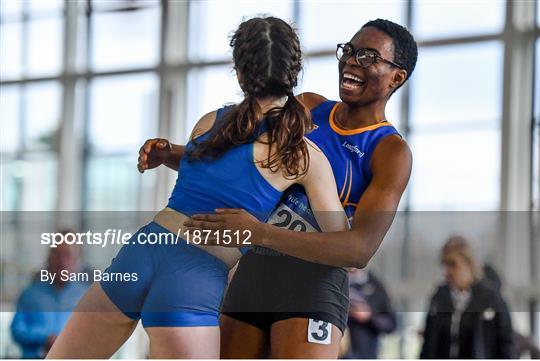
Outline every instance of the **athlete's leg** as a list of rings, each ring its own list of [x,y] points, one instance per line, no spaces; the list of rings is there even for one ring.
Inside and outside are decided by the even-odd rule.
[[[132,333],[140,316],[140,311],[145,300],[145,296],[153,278],[155,265],[159,263],[159,248],[140,244],[134,241],[139,234],[144,233],[156,232],[154,224],[148,224],[142,228],[123,246],[104,273],[133,273],[137,275],[137,281],[107,281],[95,282],[83,297],[76,308],[66,326],[48,354],[48,358],[106,358],[113,355]]]
[[[150,340],[150,358],[157,358],[176,359],[180,358],[185,359],[203,358],[204,359],[219,359],[220,335],[219,327],[215,326],[213,327],[151,327],[145,328]]]
[[[219,328],[219,309],[227,282],[228,267],[220,260],[195,246],[182,243],[166,247],[166,255],[160,259],[160,264],[152,279],[141,310],[141,320],[150,340],[150,358],[219,358],[220,335]]]
[[[46,358],[59,359],[72,359],[91,358],[95,359],[110,358],[129,337],[139,322],[128,317],[113,304],[102,289],[99,283],[94,282],[77,306],[63,330],[49,352]]]
[[[324,332],[328,332],[328,327],[331,327],[331,334],[329,337],[329,344],[324,344],[308,342],[308,325],[309,319],[305,318],[291,318],[279,321],[273,324],[271,330],[271,357],[283,359],[301,358],[306,359],[337,359],[339,351],[339,347],[342,336],[342,332],[335,326],[328,323],[321,323],[320,336],[324,335]]]
[[[220,358],[225,359],[258,359],[265,358],[268,354],[269,336],[268,332],[249,324],[222,314],[220,318],[221,340],[221,354]]]

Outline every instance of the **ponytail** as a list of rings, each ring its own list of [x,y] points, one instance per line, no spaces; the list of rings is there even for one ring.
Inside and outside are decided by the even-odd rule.
[[[271,155],[272,147],[268,148],[268,156],[261,166],[276,171],[282,168],[286,177],[295,179],[304,175],[309,168],[309,154],[304,137],[305,134],[310,132],[314,127],[312,121],[310,111],[290,92],[284,106],[280,108],[274,119],[273,126],[269,133],[269,141],[274,147],[275,152],[274,156]]]

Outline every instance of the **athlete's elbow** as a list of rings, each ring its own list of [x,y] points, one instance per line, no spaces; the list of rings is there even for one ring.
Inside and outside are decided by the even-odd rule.
[[[340,267],[349,268],[353,268],[362,269],[366,267],[369,262],[369,258],[359,252],[349,252],[342,256],[337,260],[331,263],[332,265]],[[320,262],[323,263],[325,262]]]
[[[340,266],[349,268],[350,267],[354,268],[361,269],[365,268],[369,262],[370,257],[366,257],[366,256],[362,250],[351,250],[346,254],[345,254],[343,258]]]
[[[349,267],[353,267],[358,269],[362,269],[366,268],[369,262],[370,258],[366,258],[365,256],[361,255],[360,255],[351,260],[351,265],[350,263]]]
[[[360,247],[360,245],[357,245],[357,249],[353,252],[350,252],[351,258],[351,263],[352,263],[350,267],[352,267],[360,269],[366,268],[372,258],[374,254],[375,253],[369,250],[364,247]]]
[[[350,246],[350,250],[349,254],[351,255],[353,264],[349,267],[353,267],[361,269],[366,268],[373,257],[382,241],[382,237],[362,235],[358,235],[354,242],[351,242]]]

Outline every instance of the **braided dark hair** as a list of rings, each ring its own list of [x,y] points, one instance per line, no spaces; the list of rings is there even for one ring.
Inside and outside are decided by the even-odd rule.
[[[294,29],[283,20],[273,17],[256,17],[243,22],[232,36],[230,42],[233,52],[234,67],[239,75],[240,85],[245,97],[243,101],[226,114],[222,123],[207,140],[196,142],[195,147],[188,155],[192,160],[204,157],[218,158],[235,145],[250,143],[255,140],[264,117],[270,117],[267,125],[268,143],[274,145],[276,151],[271,155],[271,147],[268,147],[268,158],[260,165],[275,172],[282,169],[287,177],[297,178],[305,173],[309,166],[309,156],[307,146],[304,140],[304,135],[313,128],[310,112],[293,94],[293,90],[297,83],[297,79],[302,67],[302,56],[298,37]],[[256,98],[287,96],[287,100],[283,107],[273,108],[264,115]]]

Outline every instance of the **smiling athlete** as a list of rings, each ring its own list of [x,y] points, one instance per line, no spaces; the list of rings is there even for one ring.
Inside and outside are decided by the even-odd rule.
[[[366,23],[348,43],[338,44],[336,54],[339,62],[340,102],[332,101],[314,93],[305,93],[297,96],[310,110],[317,128],[307,136],[320,147],[331,163],[341,202],[351,220],[351,230],[341,232],[294,232],[318,230],[305,195],[297,186],[288,190],[267,224],[261,223],[241,209],[218,210],[218,214],[196,215],[186,225],[193,229],[210,229],[251,230],[253,247],[240,261],[223,304],[220,325],[222,332],[222,358],[260,358],[269,355],[276,358],[336,358],[348,311],[348,290],[347,273],[343,267],[365,267],[378,248],[391,225],[401,197],[410,177],[412,158],[409,147],[385,116],[385,107],[392,94],[408,80],[417,64],[417,46],[412,36],[404,27],[386,20],[379,19]],[[182,146],[170,145],[164,138],[146,141],[140,152],[139,169],[143,171],[163,163],[169,165],[184,154]]]

